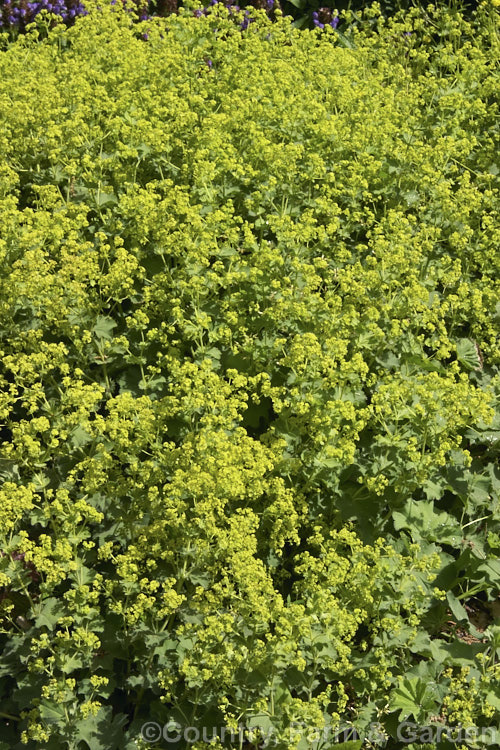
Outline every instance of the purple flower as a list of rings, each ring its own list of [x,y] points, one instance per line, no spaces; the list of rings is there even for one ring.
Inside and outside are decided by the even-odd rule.
[[[22,31],[27,24],[35,19],[40,11],[45,10],[58,16],[64,22],[69,25],[73,22],[76,17],[89,15],[83,3],[77,0],[0,0],[0,21],[3,28],[11,26]],[[135,1],[135,6],[140,15],[140,20],[147,20],[149,16],[144,8],[144,2]],[[119,0],[111,0],[112,5],[120,5]]]
[[[338,16],[334,16],[331,8],[327,7],[320,7],[318,11],[314,11],[312,14],[313,25],[317,28],[324,29],[326,24],[327,25],[334,29],[336,28],[339,22]]]
[[[323,23],[319,20],[319,16],[317,12],[313,12],[312,17],[314,26],[321,29],[324,29],[324,23]]]

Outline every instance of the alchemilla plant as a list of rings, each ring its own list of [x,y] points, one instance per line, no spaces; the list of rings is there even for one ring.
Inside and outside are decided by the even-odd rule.
[[[399,723],[478,730],[462,747],[485,747],[485,731],[500,721],[500,628],[495,618],[500,576],[499,473],[500,313],[498,195],[498,11],[483,4],[469,21],[457,10],[428,7],[384,20],[375,5],[339,34],[331,25],[300,32],[277,12],[277,21],[222,6],[139,22],[129,12],[101,0],[70,27],[32,25],[0,53],[0,348],[1,352],[0,709],[2,750],[130,750],[140,748],[263,747],[269,730],[279,750],[331,747],[336,731],[352,741],[343,747],[402,747]],[[228,734],[212,739],[212,727],[239,730],[236,746]],[[432,748],[458,747],[445,733]]]

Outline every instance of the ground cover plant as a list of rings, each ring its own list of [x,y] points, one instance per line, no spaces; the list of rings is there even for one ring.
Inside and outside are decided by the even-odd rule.
[[[136,23],[122,8],[101,2],[71,27],[31,28],[0,52],[0,402],[1,444],[0,563],[0,749],[99,750],[175,747],[315,748],[486,747],[500,718],[499,528],[499,414],[498,13],[489,3],[468,21],[457,10],[429,8],[383,20],[375,7],[344,36],[332,29],[298,31],[286,18],[271,24],[262,10],[242,31],[244,16],[219,5],[205,15],[182,9],[178,15]],[[403,721],[424,727],[474,729],[465,739],[403,740],[398,732]],[[236,744],[218,728],[243,729]]]
[[[252,7],[263,10],[271,21],[276,20],[276,10],[283,11],[294,19],[292,24],[298,28],[323,28],[327,25],[336,28],[348,27],[353,23],[363,22],[359,12],[369,5],[362,0],[340,0],[334,5],[325,3],[321,0],[241,0],[237,3],[230,0],[209,0],[204,7],[195,7],[193,11],[197,16],[206,14],[213,5],[220,3],[235,13],[243,8],[247,11],[239,23],[243,29],[254,19],[250,14]],[[87,4],[77,0],[34,0],[0,0],[0,31],[6,32],[12,37],[24,32],[29,24],[35,22],[42,28],[50,28],[61,19],[67,25],[72,25],[76,18],[87,14]],[[121,4],[140,21],[159,16],[164,17],[178,12],[181,7],[192,8],[192,0],[185,3],[181,0],[114,0],[114,4]],[[383,0],[380,4],[381,12],[388,17],[401,9],[407,9],[420,3],[411,0]],[[477,8],[477,1],[471,0],[460,5],[461,12],[469,14]],[[498,8],[499,0],[491,0],[493,6]]]

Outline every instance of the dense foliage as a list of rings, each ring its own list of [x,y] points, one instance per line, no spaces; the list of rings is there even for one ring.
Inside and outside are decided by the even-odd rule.
[[[369,747],[398,747],[397,721],[488,727],[500,720],[500,627],[492,620],[500,579],[499,471],[500,309],[498,198],[498,13],[484,5],[471,23],[455,11],[415,11],[386,22],[374,11],[348,34],[294,30],[286,19],[271,25],[262,10],[244,32],[221,5],[198,18],[191,11],[141,24],[101,0],[101,9],[41,39],[35,26],[0,53],[0,331],[1,369],[0,656],[1,748],[105,750],[168,746],[141,740],[144,722],[195,727],[272,727],[277,748],[315,748],[304,732],[290,737],[290,726],[356,728]]]
[[[361,19],[360,12],[369,5],[365,0],[338,0],[333,5],[331,0],[207,0],[204,7],[194,9],[195,16],[205,14],[215,4],[224,5],[232,14],[243,8],[247,11],[240,23],[241,28],[245,29],[253,18],[250,14],[252,8],[262,9],[271,21],[276,20],[276,10],[283,11],[294,19],[292,24],[298,28],[311,27],[323,28],[328,25],[335,29],[353,23],[359,23]],[[67,25],[71,25],[77,17],[87,15],[89,2],[81,2],[76,0],[0,0],[0,30],[14,36],[25,31],[28,25],[35,22],[42,28],[50,28],[60,19]],[[139,21],[158,16],[162,17],[177,13],[181,7],[191,8],[193,0],[113,0],[112,5],[120,4]],[[380,7],[383,14],[388,16],[401,9],[407,9],[419,4],[418,0],[381,0]],[[470,14],[477,6],[476,0],[458,0],[462,12]],[[491,0],[493,6],[498,7],[500,0]],[[457,0],[450,0],[455,6]]]

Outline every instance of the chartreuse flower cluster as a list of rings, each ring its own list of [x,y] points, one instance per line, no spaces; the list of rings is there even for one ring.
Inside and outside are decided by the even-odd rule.
[[[345,38],[328,29],[300,32],[259,12],[243,34],[223,5],[198,18],[190,12],[149,22],[147,45],[129,15],[101,2],[101,8],[41,41],[35,28],[0,54],[0,488],[1,740],[8,748],[137,749],[145,721],[200,727],[273,727],[278,748],[291,749],[291,726],[366,732],[378,721],[382,736],[395,737],[398,719],[492,726],[500,717],[497,625],[480,630],[467,619],[495,598],[499,581],[499,341],[497,12],[488,5],[467,22],[455,11],[416,11],[385,21],[374,11]]]

